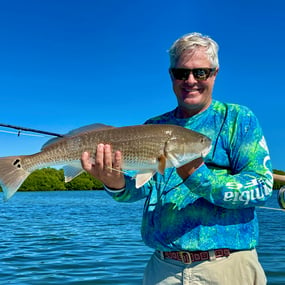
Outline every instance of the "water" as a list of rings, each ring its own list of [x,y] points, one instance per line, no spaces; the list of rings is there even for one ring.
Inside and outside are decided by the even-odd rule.
[[[285,218],[285,211],[276,211],[268,209],[258,208],[257,211],[259,217],[260,231],[260,236],[259,245],[257,249],[258,251],[260,261],[262,264],[267,276],[268,281],[268,285],[285,285]],[[270,207],[279,208],[277,201],[277,191],[274,191],[274,194],[265,206]]]
[[[112,284],[130,285],[141,284],[145,264],[153,251],[145,246],[141,240],[140,229],[143,201],[130,204],[118,203],[114,201],[103,191],[77,191],[73,192],[18,192],[9,202],[0,204],[0,220],[1,228],[0,245],[1,249],[0,260],[0,284],[29,285],[61,284],[68,285]],[[283,228],[285,219],[285,212],[262,209],[258,209],[261,234],[258,250],[261,261],[265,269],[270,285],[276,285],[285,284],[285,232]],[[277,207],[276,196],[268,202],[267,207]]]

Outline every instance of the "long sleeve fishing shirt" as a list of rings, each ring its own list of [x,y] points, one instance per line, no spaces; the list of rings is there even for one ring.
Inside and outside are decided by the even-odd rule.
[[[168,251],[178,251],[185,250],[190,251],[226,248],[241,250],[254,248],[257,244],[258,238],[258,224],[255,207],[263,204],[272,195],[272,169],[268,149],[261,128],[255,115],[246,107],[234,104],[229,104],[213,101],[208,109],[190,118],[184,119],[175,118],[175,110],[148,120],[146,124],[176,124],[197,131],[211,138],[212,142],[211,150],[205,159],[205,163],[184,181],[178,175],[175,168],[167,168],[163,176],[158,173],[147,183],[143,187],[136,189],[134,180],[126,174],[126,186],[124,190],[116,193],[110,193],[116,201],[130,202],[145,198],[145,202],[141,232],[145,244],[157,250]]]

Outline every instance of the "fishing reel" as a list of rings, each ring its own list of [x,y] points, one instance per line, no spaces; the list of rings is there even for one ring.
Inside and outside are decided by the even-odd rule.
[[[282,186],[278,192],[277,198],[278,200],[279,205],[281,209],[285,209],[285,185],[283,186]]]

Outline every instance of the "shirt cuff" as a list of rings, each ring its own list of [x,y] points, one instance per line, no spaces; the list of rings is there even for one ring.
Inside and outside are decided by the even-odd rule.
[[[109,188],[105,185],[103,185],[105,190],[111,193],[120,193],[124,191],[125,189],[125,187],[120,189],[111,189]]]

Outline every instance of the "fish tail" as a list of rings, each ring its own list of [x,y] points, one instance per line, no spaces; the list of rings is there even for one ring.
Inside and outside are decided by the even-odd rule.
[[[26,156],[11,156],[9,157],[4,157],[0,158],[0,184],[1,184],[4,195],[4,200],[6,201],[13,196],[13,195],[19,188],[26,178],[29,176],[30,172],[22,168],[22,159]]]

